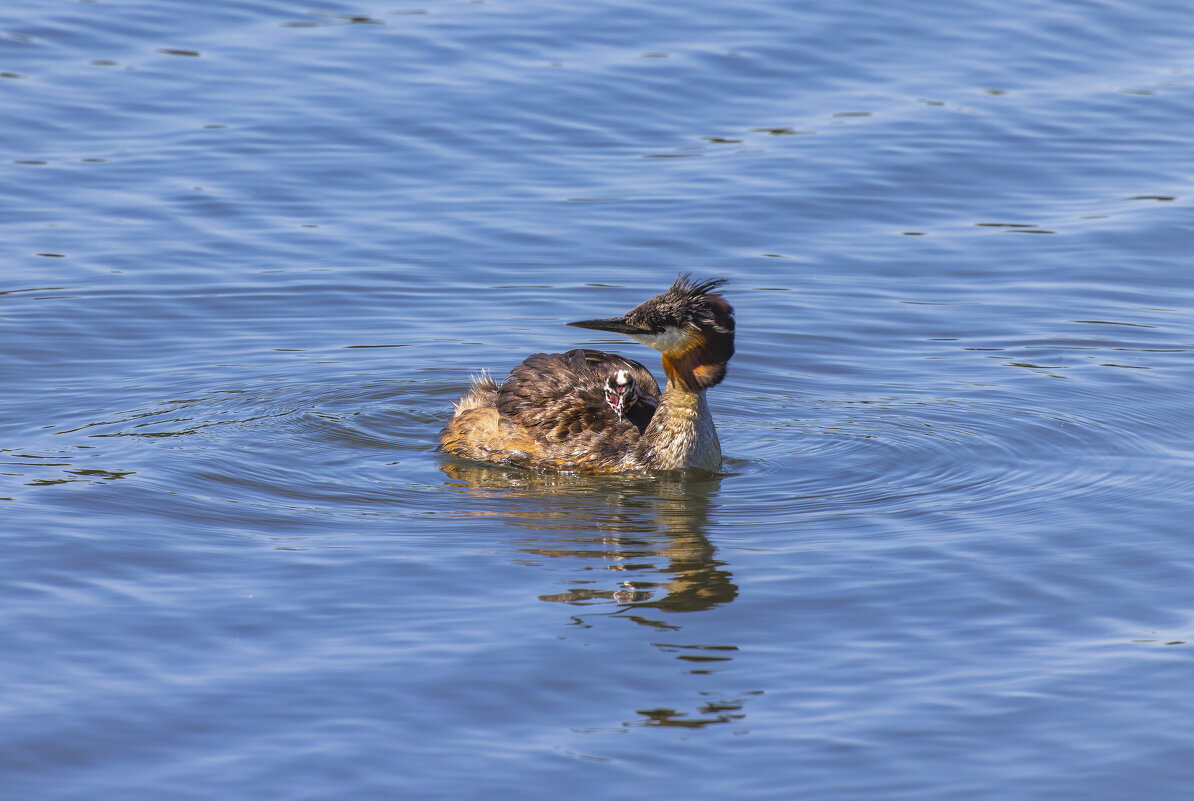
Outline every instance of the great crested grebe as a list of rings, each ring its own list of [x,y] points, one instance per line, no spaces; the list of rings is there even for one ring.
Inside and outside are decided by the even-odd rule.
[[[697,282],[682,273],[667,291],[642,303],[623,316],[567,323],[582,328],[620,333],[661,352],[667,383],[662,395],[649,371],[633,360],[595,350],[577,349],[561,354],[533,354],[519,364],[501,384],[486,376],[477,378],[469,391],[454,405],[454,414],[440,434],[440,450],[451,455],[536,469],[598,473],[695,468],[716,472],[722,463],[720,445],[705,396],[707,389],[721,382],[734,349],[733,307],[715,290],[725,283],[724,278]]]

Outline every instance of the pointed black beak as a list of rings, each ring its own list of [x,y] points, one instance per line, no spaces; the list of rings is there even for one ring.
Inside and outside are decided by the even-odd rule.
[[[627,323],[625,317],[616,317],[581,321],[567,323],[567,325],[589,329],[613,332],[630,335],[639,334],[646,334],[650,332]]]

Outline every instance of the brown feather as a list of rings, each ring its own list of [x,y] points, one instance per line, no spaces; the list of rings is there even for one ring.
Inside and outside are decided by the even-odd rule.
[[[533,354],[515,367],[501,386],[489,379],[480,379],[457,405],[457,412],[441,432],[440,447],[444,452],[475,459],[531,467],[589,472],[609,472],[625,469],[621,457],[632,450],[649,423],[659,399],[658,384],[648,370],[636,361],[590,349],[576,349],[560,354]],[[620,419],[603,399],[603,387],[608,376],[620,369],[632,374],[640,393],[639,401],[631,406]]]

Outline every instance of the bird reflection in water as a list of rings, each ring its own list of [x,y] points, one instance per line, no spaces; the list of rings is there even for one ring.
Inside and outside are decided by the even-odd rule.
[[[571,585],[563,592],[539,595],[540,600],[590,609],[573,615],[574,626],[591,627],[593,617],[626,619],[659,633],[649,642],[657,651],[685,664],[687,674],[709,674],[733,660],[739,650],[736,645],[686,643],[673,613],[700,612],[735,600],[738,589],[725,562],[715,558],[715,549],[706,535],[709,514],[723,477],[709,474],[669,473],[650,475],[589,476],[533,471],[451,460],[440,463],[450,490],[476,498],[477,503],[458,504],[454,513],[498,518],[523,533],[518,546],[525,564],[550,568],[553,560],[568,560],[562,565]],[[761,690],[749,690],[725,696],[704,691],[688,711],[666,707],[635,709],[638,719],[624,722],[620,728],[637,727],[695,728],[742,721],[744,704]],[[574,579],[579,571],[593,578]]]
[[[664,631],[680,627],[637,614],[651,608],[666,612],[697,612],[734,600],[738,590],[723,562],[714,558],[715,550],[705,533],[711,500],[719,488],[722,476],[683,473],[647,476],[608,476],[594,477],[530,471],[452,461],[441,464],[452,490],[499,502],[455,511],[459,514],[500,517],[512,527],[536,533],[522,543],[521,552],[542,557],[601,560],[600,568],[617,574],[614,586],[598,577],[575,583],[564,592],[539,596],[541,600],[581,606],[614,603],[623,606],[617,614]]]

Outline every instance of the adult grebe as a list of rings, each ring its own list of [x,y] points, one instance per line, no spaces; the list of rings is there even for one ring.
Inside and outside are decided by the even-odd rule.
[[[440,434],[440,450],[457,456],[536,469],[598,473],[695,468],[716,472],[722,463],[720,445],[705,396],[707,389],[721,382],[734,349],[734,320],[732,306],[715,290],[725,283],[724,279],[696,282],[683,273],[666,292],[642,303],[621,317],[572,322],[567,325],[624,334],[661,352],[667,383],[661,396],[651,372],[633,360],[595,350],[577,349],[561,354],[534,354],[518,365],[501,385],[489,377],[480,377],[454,407],[454,414]]]

